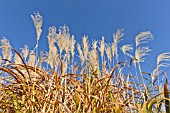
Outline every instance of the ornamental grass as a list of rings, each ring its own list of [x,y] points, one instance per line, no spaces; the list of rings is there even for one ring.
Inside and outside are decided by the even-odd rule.
[[[168,78],[166,74],[162,69],[169,67],[170,56],[170,52],[163,53],[158,56],[156,66],[149,66],[154,71],[150,72],[144,72],[144,65],[146,55],[152,50],[146,45],[149,41],[154,39],[152,34],[148,31],[141,32],[135,37],[136,44],[134,49],[132,44],[125,44],[120,48],[120,41],[123,40],[123,29],[117,30],[115,34],[113,34],[113,43],[106,43],[103,35],[101,41],[94,40],[91,44],[87,36],[82,36],[82,43],[76,41],[76,37],[70,34],[68,26],[64,25],[57,30],[55,26],[49,27],[49,32],[47,36],[49,50],[45,52],[39,50],[38,45],[38,41],[42,38],[41,33],[43,32],[41,28],[43,24],[43,19],[39,12],[31,16],[31,17],[35,26],[36,34],[36,44],[32,51],[27,44],[20,51],[14,49],[10,43],[6,38],[1,39],[1,43],[0,72],[0,112],[3,113],[147,113],[170,112],[169,100]]]

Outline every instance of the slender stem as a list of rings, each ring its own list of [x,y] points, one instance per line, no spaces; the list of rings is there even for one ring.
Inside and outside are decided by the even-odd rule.
[[[72,55],[72,69],[71,69],[73,74],[74,74],[73,70],[74,64],[74,55]]]
[[[142,78],[142,82],[144,86],[145,83],[144,78],[142,72],[141,67],[139,62],[138,61],[138,66],[141,78]]]
[[[142,83],[144,87],[145,90],[146,88],[146,92],[144,93],[147,93],[147,89],[146,86],[142,72],[141,67],[139,62],[138,61],[138,66],[140,73],[140,75],[142,79]],[[144,98],[144,103],[146,99],[145,100],[145,96],[143,96]]]

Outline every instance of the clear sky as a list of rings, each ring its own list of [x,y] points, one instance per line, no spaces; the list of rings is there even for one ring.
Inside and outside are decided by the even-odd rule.
[[[124,29],[124,41],[122,41],[120,45],[128,43],[134,44],[135,40],[135,36],[140,32],[149,30],[154,35],[155,39],[149,42],[149,45],[152,50],[149,57],[147,55],[147,63],[151,63],[152,65],[156,65],[156,59],[157,55],[161,53],[170,51],[170,0],[0,0],[0,37],[4,36],[5,37],[10,40],[11,45],[18,50],[26,44],[28,44],[31,49],[33,49],[36,43],[36,38],[35,29],[30,15],[35,11],[39,11],[43,17],[44,21],[42,28],[43,29],[39,44],[41,46],[38,48],[46,50],[47,45],[47,41],[48,27],[55,25],[57,29],[64,24],[68,25],[70,29],[70,33],[75,35],[76,40],[81,41],[82,35],[88,35],[90,40],[94,39],[99,40],[103,36],[105,36],[105,41],[110,42],[113,40],[112,35],[117,29],[122,28]]]

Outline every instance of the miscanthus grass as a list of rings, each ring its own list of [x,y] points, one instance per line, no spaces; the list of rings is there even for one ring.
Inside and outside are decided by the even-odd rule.
[[[34,49],[26,45],[19,51],[15,50],[10,44],[9,40],[3,37],[1,40],[0,73],[0,112],[13,113],[13,112],[20,113],[64,113],[62,112],[71,113],[131,113],[135,113],[170,112],[169,101],[169,91],[168,87],[169,83],[168,78],[164,70],[169,68],[170,52],[163,53],[158,56],[153,72],[144,72],[145,68],[146,56],[149,55],[150,49],[146,44],[154,37],[149,31],[142,32],[137,35],[135,39],[136,41],[136,47],[134,48],[132,44],[121,45],[119,42],[123,39],[124,34],[122,29],[116,31],[113,36],[113,42],[106,43],[103,35],[100,41],[95,40],[91,43],[87,36],[82,36],[82,42],[76,42],[76,37],[69,32],[69,29],[67,25],[62,26],[58,29],[54,26],[49,27],[49,31],[47,35],[48,45],[48,51],[43,52],[38,50],[38,44],[42,31],[41,26],[42,28],[43,18],[39,13],[36,13],[31,16],[36,29],[36,34],[37,43]],[[124,54],[125,57],[121,58]]]

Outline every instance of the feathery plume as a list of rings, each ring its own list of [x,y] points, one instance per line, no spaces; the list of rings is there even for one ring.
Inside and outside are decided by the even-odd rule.
[[[56,56],[57,55],[54,55],[52,51],[48,51],[50,52],[45,55],[47,55],[47,59],[44,61],[48,64],[49,64],[52,69],[56,64],[54,63],[57,63],[56,59],[57,61]]]
[[[31,15],[31,17],[34,23],[35,29],[36,27],[37,40],[39,40],[42,30],[41,28],[43,21],[43,19],[41,15],[37,12],[38,13],[34,13],[34,15]]]
[[[53,25],[52,27],[49,27],[49,33],[47,37],[48,37],[49,51],[51,53],[54,55],[57,55],[57,51],[58,53],[57,49],[54,44],[56,42],[57,32],[56,34],[56,29]]]
[[[105,49],[107,56],[107,57],[109,60],[110,62],[112,58],[112,57],[110,44],[106,44],[106,48]]]
[[[57,36],[57,43],[59,47],[60,51],[60,55],[62,52],[65,48],[66,45],[67,47],[66,42],[66,38],[69,37],[70,37],[69,30],[68,26],[64,25],[65,26],[61,26],[59,29],[59,34]]]
[[[162,67],[169,67],[170,65],[169,63],[164,63],[164,61],[170,61],[170,52],[166,52],[164,53],[163,53],[159,55],[158,54],[157,61],[157,67],[153,70],[152,75],[152,83],[154,81],[156,76],[158,76],[158,83],[159,81],[159,68]],[[163,63],[162,64],[162,62],[163,62]]]
[[[27,57],[29,52],[29,48],[26,44],[24,47],[25,48],[21,48],[24,59],[26,60]]]
[[[112,53],[113,58],[115,54],[115,47],[116,49],[115,44],[116,43],[112,43],[111,47]]]
[[[113,34],[114,39],[114,43],[117,44],[121,41],[124,34],[123,33],[123,29],[118,29],[116,33],[117,34]]]
[[[33,52],[33,54],[30,54],[29,57],[28,64],[29,66],[33,66],[34,68],[36,56]]]
[[[93,41],[92,48],[92,49],[89,54],[89,58],[91,62],[92,60],[92,65],[95,66],[99,65],[98,64],[98,56],[96,48],[97,48],[97,42],[99,41]]]
[[[99,49],[101,57],[103,58],[104,57],[104,53],[105,47],[104,37],[102,35],[102,40],[99,42],[100,46],[98,49]]]
[[[7,60],[11,61],[13,55],[11,50],[8,55],[8,56]]]
[[[140,47],[139,45],[144,43],[148,43],[148,40],[154,39],[152,34],[148,31],[144,32],[142,32],[137,35],[136,38],[136,48],[135,57],[138,63],[139,62],[144,62],[144,57],[143,59],[141,58],[145,56],[148,55],[147,52],[152,51],[148,48],[150,47]]]
[[[75,45],[76,41],[74,35],[72,35],[69,42],[70,50],[69,58],[71,55],[72,59],[72,66],[74,63],[74,57],[75,51],[74,53]],[[72,73],[73,71],[73,66],[72,68]]]
[[[70,37],[69,28],[67,25],[63,25],[65,26],[61,26],[59,29],[59,33],[64,35],[68,37]]]
[[[57,36],[57,44],[59,48],[60,52],[60,54],[61,54],[64,48],[64,46],[65,40],[63,35],[59,33]]]
[[[83,50],[85,61],[87,58],[87,57],[89,50],[89,46],[88,37],[87,36],[83,36],[82,40]]]
[[[10,40],[7,40],[4,36],[2,40],[1,38],[1,46],[2,44],[1,48],[2,46],[2,51],[3,59],[7,59],[8,56],[11,50],[10,46],[11,48],[9,41]]]
[[[151,51],[149,48],[150,47],[138,47],[135,52],[135,56],[136,60],[134,61],[140,62],[144,62],[145,57],[144,59],[143,57],[149,54],[146,54]]]
[[[118,29],[116,33],[117,34],[113,34],[114,42],[115,46],[114,44],[115,48],[114,46],[115,49],[116,59],[118,63],[118,43],[122,40],[124,40],[122,38],[124,34],[123,33],[123,29]]]
[[[67,55],[69,54],[70,48],[70,37],[65,37],[65,44],[64,49]]]
[[[74,52],[76,40],[75,41],[74,36],[73,34],[70,40],[70,45],[69,43],[70,47],[70,51],[73,59],[74,56],[74,53],[76,52]]]
[[[78,42],[77,47],[77,49],[79,54],[80,60],[81,58],[81,63],[83,66],[84,62],[84,56],[82,51],[81,48],[80,44]]]
[[[65,26],[61,27],[62,30],[61,31],[64,36],[64,41],[65,39],[64,44],[64,49],[67,55],[68,58],[69,54],[68,56],[70,49],[70,35],[68,26],[64,25]]]
[[[124,54],[133,58],[133,56],[127,52],[133,52],[133,48],[131,44],[125,44],[127,45],[123,45],[121,48],[121,49]]]
[[[70,37],[66,36],[68,37],[65,37],[65,44],[64,49],[66,53],[67,54],[65,54],[68,62],[70,59]]]
[[[150,31],[145,31],[147,32],[142,32],[137,35],[136,38],[136,47],[141,44],[144,43],[148,43],[148,40],[150,40],[154,39],[152,33],[151,35]]]
[[[144,86],[145,84],[144,78],[142,74],[142,70],[140,64],[140,62],[144,62],[145,57],[144,59],[143,57],[149,54],[146,54],[151,51],[149,48],[149,47],[144,46],[146,47],[141,47],[140,44],[148,43],[148,39],[149,40],[153,39],[153,35],[148,31],[144,32],[142,32],[137,35],[136,38],[136,45],[135,58],[134,63],[136,68],[136,63],[137,61],[140,73],[142,80]]]
[[[4,36],[3,39],[1,39],[2,55],[4,60],[5,59],[11,60],[12,57],[11,46],[9,42],[9,40],[7,40]]]
[[[22,64],[22,61],[19,56],[15,53],[14,58],[15,65],[16,64]]]
[[[162,66],[166,67],[170,65],[167,63],[162,63],[160,62],[166,61],[170,61],[170,52],[168,52],[160,54],[157,58],[157,65],[158,67]]]
[[[52,40],[56,39],[57,35],[56,31],[56,27],[55,26],[51,26],[50,28],[49,26],[49,31],[48,38],[50,38]]]
[[[96,41],[93,41],[92,45],[92,49],[95,50],[96,50],[98,41],[94,40]]]

